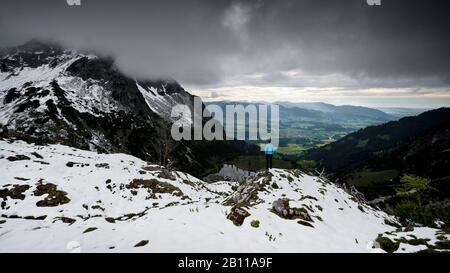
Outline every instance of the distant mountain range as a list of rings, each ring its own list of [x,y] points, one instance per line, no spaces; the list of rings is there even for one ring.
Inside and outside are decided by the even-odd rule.
[[[336,122],[348,122],[349,120],[364,119],[376,123],[388,121],[397,119],[397,115],[392,115],[378,109],[360,106],[344,105],[340,106],[319,102],[288,102],[282,101],[271,103],[269,103],[258,101],[253,102],[249,101],[210,101],[205,104],[217,104],[223,106],[227,104],[240,104],[246,106],[251,104],[254,105],[266,104],[271,105],[279,105],[281,110],[280,117],[284,118],[287,116],[296,116],[300,118],[305,117],[319,119],[317,120],[326,119]],[[409,109],[404,109],[406,113]]]
[[[319,102],[313,103],[315,102],[285,102],[281,101],[275,103],[289,108],[298,108],[312,110],[322,112],[327,114],[331,117],[336,120],[341,120],[346,121],[346,120],[358,118],[363,119],[370,119],[374,121],[386,121],[395,119],[395,116],[386,113],[382,111],[377,109],[360,106],[344,105],[340,106]]]

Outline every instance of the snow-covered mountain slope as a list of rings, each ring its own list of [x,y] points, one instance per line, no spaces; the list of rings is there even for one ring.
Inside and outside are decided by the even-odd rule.
[[[193,143],[173,141],[170,136],[173,120],[170,115],[174,105],[181,104],[193,108],[194,96],[185,91],[176,81],[170,79],[138,80],[124,74],[113,64],[115,60],[39,41],[32,41],[23,45],[0,52],[0,137],[14,137],[41,143],[59,143],[87,150],[110,153],[128,153],[145,160],[175,167],[193,173],[197,170],[212,168],[217,166],[208,166],[207,152],[199,156],[190,152],[195,148]],[[186,118],[184,124],[191,124],[192,119]],[[238,150],[246,144],[235,145]],[[228,151],[232,149],[215,149],[219,151]],[[224,146],[223,142],[214,144]]]
[[[9,92],[9,97],[3,101],[4,106],[14,109],[16,105],[30,97],[34,93],[29,88],[47,90],[39,93],[39,105],[43,105],[49,98],[57,102],[59,98],[52,94],[53,82],[57,83],[60,88],[65,91],[65,98],[79,112],[87,113],[97,116],[122,110],[127,111],[133,110],[131,106],[138,106],[139,110],[144,110],[146,104],[153,113],[162,117],[170,119],[170,111],[173,105],[180,103],[189,105],[193,97],[188,93],[176,82],[170,79],[164,80],[147,80],[141,81],[128,79],[117,70],[111,59],[104,58],[70,49],[64,49],[57,45],[48,44],[38,41],[32,41],[24,45],[6,51],[0,60],[0,87],[3,99]],[[14,117],[11,112],[1,112],[4,124],[8,124]],[[138,101],[140,93],[153,95],[146,97],[145,101]],[[118,81],[124,81],[121,86],[117,86]],[[117,90],[119,87],[125,88],[128,90]],[[117,96],[123,97],[130,96],[129,100]],[[123,91],[130,92],[131,94],[123,94]]]
[[[429,249],[439,250],[450,238],[449,234],[439,230],[427,228],[402,229],[390,226],[397,221],[392,217],[362,203],[337,186],[319,178],[296,171],[274,169],[269,172],[262,172],[240,184],[233,182],[206,183],[187,174],[160,167],[125,154],[98,154],[61,145],[40,146],[19,141],[0,140],[0,252],[44,251],[61,252],[79,251],[84,252],[314,252],[382,252],[378,245],[389,251],[407,252]]]
[[[62,48],[62,47],[37,41],[32,41],[24,45],[7,50],[0,58],[0,124],[4,131],[31,139],[35,138],[41,141],[51,141],[65,143],[76,147],[105,152],[133,152],[131,140],[138,130],[154,132],[147,138],[153,138],[154,142],[161,141],[164,135],[170,133],[169,129],[172,121],[167,118],[172,106],[177,103],[185,103],[192,99],[191,95],[175,82],[170,80],[145,81],[146,86],[157,90],[158,86],[164,86],[165,93],[159,92],[157,99],[145,99],[138,88],[139,83],[121,73],[114,65],[113,60]],[[148,144],[140,148],[144,151],[139,156],[149,159],[160,158],[160,151],[155,151],[162,143]],[[159,105],[160,101],[168,100],[173,104]],[[189,150],[184,149],[187,155]]]
[[[174,120],[171,116],[171,109],[178,104],[182,104],[186,105],[191,106],[191,114],[195,114],[192,107],[194,102],[192,96],[186,96],[182,87],[175,82],[157,81],[142,81],[136,83],[137,87],[145,99],[145,101],[150,109],[154,112],[158,114],[168,120]],[[193,121],[192,117],[187,117],[190,115],[183,115],[183,123],[185,126],[189,126],[193,125]]]

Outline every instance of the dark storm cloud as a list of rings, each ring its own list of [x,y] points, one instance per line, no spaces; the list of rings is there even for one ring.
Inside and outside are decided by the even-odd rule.
[[[126,72],[141,77],[170,76],[192,86],[219,84],[244,84],[249,81],[257,85],[284,85],[295,86],[320,85],[357,87],[388,86],[448,86],[450,82],[450,23],[446,1],[382,0],[382,7],[369,7],[364,0],[348,0],[344,1],[328,0],[252,0],[230,1],[223,0],[141,1],[82,0],[81,7],[69,7],[65,0],[41,1],[0,0],[0,47],[21,43],[34,37],[50,38],[71,46],[96,50],[116,57],[118,65]],[[327,75],[343,75],[323,79]]]

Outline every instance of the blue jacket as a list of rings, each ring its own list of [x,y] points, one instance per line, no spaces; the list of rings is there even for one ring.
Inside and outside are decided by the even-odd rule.
[[[274,154],[274,150],[273,145],[272,143],[269,143],[265,145],[265,154],[268,155],[272,155]]]

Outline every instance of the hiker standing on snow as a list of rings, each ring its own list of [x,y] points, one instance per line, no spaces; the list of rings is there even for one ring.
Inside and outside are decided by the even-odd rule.
[[[273,145],[271,142],[270,138],[265,146],[265,150],[266,164],[266,169],[271,169],[272,167],[272,160],[274,152]]]

